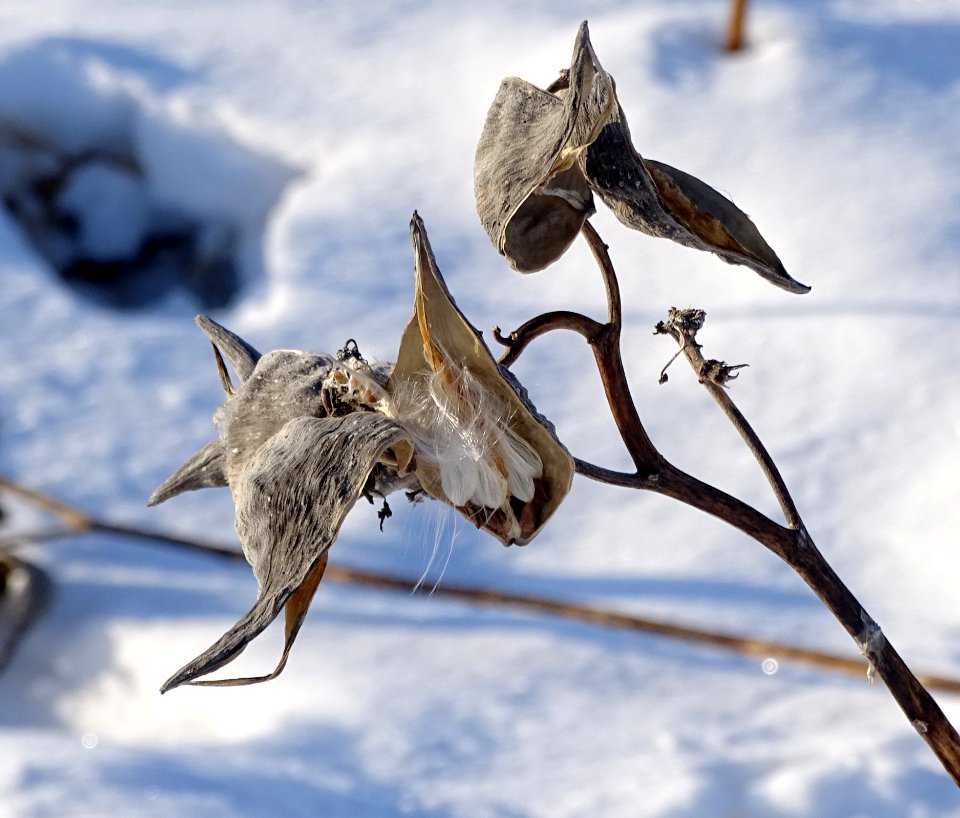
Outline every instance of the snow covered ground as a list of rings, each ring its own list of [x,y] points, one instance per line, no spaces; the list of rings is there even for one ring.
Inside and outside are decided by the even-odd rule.
[[[749,11],[750,50],[730,58],[717,49],[729,4],[715,0],[628,2],[344,2],[44,0],[0,5],[0,121],[24,123],[62,150],[106,149],[134,159],[142,176],[119,183],[103,169],[71,192],[92,247],[113,253],[167,214],[229,234],[241,260],[242,296],[213,315],[261,349],[288,347],[333,351],[353,336],[366,356],[390,360],[412,305],[409,213],[420,211],[453,294],[477,326],[511,328],[542,310],[572,308],[601,315],[603,289],[580,243],[553,268],[525,278],[509,270],[485,236],[473,208],[472,157],[486,111],[505,75],[547,85],[567,63],[578,23],[587,17],[598,57],[614,77],[639,151],[704,178],[741,204],[810,295],[793,296],[715,258],[624,230],[602,208],[594,220],[620,271],[629,326],[623,341],[632,383],[652,438],[676,464],[773,514],[776,507],[738,438],[680,363],[664,387],[656,380],[674,345],[650,332],[669,306],[702,306],[710,317],[701,338],[710,356],[749,363],[732,392],[779,462],[814,539],[913,668],[960,676],[960,477],[960,9],[950,0],[755,0]],[[760,663],[689,645],[430,597],[323,584],[283,676],[261,687],[157,691],[162,680],[218,637],[252,602],[256,585],[247,567],[94,535],[25,549],[54,576],[57,597],[0,680],[0,816],[325,816],[345,818],[539,816],[918,818],[960,815],[959,794],[883,688],[781,662],[772,675]],[[102,516],[233,543],[229,493],[202,491],[147,510],[148,493],[207,438],[220,391],[207,343],[190,320],[199,307],[186,289],[172,287],[142,309],[112,309],[65,283],[0,207],[0,471]],[[382,535],[373,509],[358,505],[331,554],[334,562],[438,580],[542,594],[855,654],[854,646],[801,581],[764,550],[725,525],[664,499],[578,481],[566,504],[532,545],[505,550],[434,504],[396,510]],[[627,465],[611,423],[598,411],[599,383],[583,343],[565,335],[535,343],[515,369],[574,454],[617,469]],[[282,639],[271,630],[240,659],[237,674],[271,669]],[[40,524],[37,513],[12,504],[8,531]],[[125,191],[124,205],[110,211],[96,185]],[[949,718],[960,724],[960,700],[937,696]]]

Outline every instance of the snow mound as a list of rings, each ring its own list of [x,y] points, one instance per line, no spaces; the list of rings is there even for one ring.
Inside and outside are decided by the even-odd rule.
[[[93,299],[117,307],[142,307],[179,288],[192,295],[190,309],[226,307],[262,270],[262,237],[270,212],[297,172],[293,167],[238,140],[223,121],[158,88],[162,68],[150,74],[117,59],[115,52],[86,48],[81,41],[53,39],[35,43],[8,56],[0,64],[0,198],[39,255],[70,284]]]

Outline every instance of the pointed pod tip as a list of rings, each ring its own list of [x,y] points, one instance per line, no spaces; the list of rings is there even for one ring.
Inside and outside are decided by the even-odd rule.
[[[202,682],[193,681],[191,677],[185,675],[181,672],[173,676],[163,683],[159,690],[160,694],[163,695],[182,686],[190,686],[201,685]]]
[[[162,684],[159,690],[160,694],[162,695],[179,686],[182,682],[177,679],[177,676],[172,676]]]
[[[410,234],[415,260],[415,276],[418,281],[424,266],[431,269],[436,267],[435,261],[425,225],[418,213],[414,211],[410,225]]]
[[[218,323],[208,316],[202,314],[195,317],[195,323],[211,342],[216,347],[223,353],[232,365],[239,376],[242,382],[249,378],[261,356],[257,350],[241,338]]]
[[[796,294],[806,294],[810,292],[812,288],[790,277],[787,273],[784,272],[776,277],[769,277],[768,280],[787,291]]]
[[[811,287],[796,280],[787,272],[771,250],[772,262],[765,259],[760,259],[755,256],[725,256],[718,253],[723,260],[732,264],[743,264],[751,269],[767,281],[782,290],[795,294],[805,294],[811,292]]]
[[[585,52],[592,52],[592,44],[591,42],[588,21],[584,20],[580,25],[577,32],[574,48],[574,55]]]
[[[425,232],[425,228],[424,223],[418,212],[414,210],[411,217],[410,224],[410,228],[411,236],[415,237]]]
[[[192,456],[169,477],[154,490],[147,502],[147,506],[155,506],[186,491],[228,486],[224,470],[224,451],[222,442],[217,438],[208,443]]]

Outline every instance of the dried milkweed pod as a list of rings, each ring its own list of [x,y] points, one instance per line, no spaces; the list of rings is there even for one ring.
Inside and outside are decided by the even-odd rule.
[[[605,122],[613,100],[609,78],[597,62],[590,43],[587,25],[583,24],[578,33],[565,89],[553,94],[518,78],[505,78],[489,111],[475,157],[475,188],[478,211],[483,225],[500,253],[521,273],[543,269],[562,255],[577,235],[585,219],[594,212],[593,198],[576,160]]]
[[[580,166],[591,187],[624,225],[652,235],[668,238],[687,246],[712,252],[728,263],[745,265],[778,287],[796,293],[806,293],[810,288],[793,279],[748,216],[726,197],[696,177],[657,161],[641,157],[633,146],[624,112],[618,101],[614,112],[595,140],[581,158]]]
[[[275,678],[282,670],[326,566],[329,549],[348,511],[361,496],[375,466],[386,451],[407,441],[401,427],[376,413],[359,412],[336,418],[298,417],[288,422],[253,453],[231,484],[236,508],[236,526],[247,558],[259,582],[258,598],[251,610],[207,650],[171,677],[161,688],[163,692],[185,683],[207,685],[231,685],[257,683]],[[229,663],[281,613],[285,609],[285,642],[281,659],[273,671],[265,676],[207,681],[197,679]]]
[[[335,356],[281,349],[263,355],[211,319],[201,316],[197,323],[210,339],[226,401],[214,415],[220,436],[204,446],[154,492],[148,504],[157,504],[185,491],[229,485],[234,499],[236,530],[260,586],[254,606],[211,647],[172,676],[161,688],[166,691],[183,684],[236,685],[267,681],[281,673],[327,563],[328,552],[347,513],[361,496],[385,495],[400,488],[441,499],[505,543],[526,543],[537,534],[569,490],[575,468],[571,458],[507,371],[496,364],[477,332],[457,309],[437,268],[422,222],[415,213],[411,227],[415,261],[415,311],[402,337],[396,366],[371,366],[349,344]],[[223,680],[199,679],[229,662],[285,611],[285,643],[277,668],[267,675]],[[235,387],[223,358],[231,363],[241,382]]]
[[[253,607],[211,647],[172,676],[161,688],[164,692],[182,684],[217,685],[247,684],[270,680],[281,672],[327,563],[327,553],[348,511],[365,492],[385,493],[393,488],[417,486],[408,469],[413,454],[409,437],[397,422],[374,410],[383,396],[382,375],[327,355],[279,349],[264,356],[207,317],[197,321],[214,344],[215,356],[228,400],[215,415],[221,436],[207,445],[158,488],[149,501],[152,506],[186,490],[229,484],[235,502],[237,531],[246,557],[258,579],[259,591]],[[285,610],[285,642],[281,659],[272,673],[262,676],[211,681],[198,679],[230,662],[281,613]],[[234,390],[220,352],[230,360],[242,381]]]
[[[416,441],[416,474],[421,487],[432,496],[454,506],[475,524],[491,532],[504,543],[526,544],[538,533],[570,489],[574,472],[574,461],[555,436],[549,423],[538,414],[510,373],[495,362],[480,335],[455,305],[438,268],[421,219],[414,213],[411,225],[416,280],[414,313],[402,337],[398,357],[387,386],[399,417]]]
[[[626,118],[618,99],[614,80],[601,66],[590,43],[586,22],[578,30],[572,65],[546,92],[516,77],[504,80],[491,108],[479,142],[475,167],[475,189],[479,216],[495,245],[517,271],[526,272],[542,269],[563,254],[593,210],[592,195],[597,193],[623,224],[643,232],[714,253],[728,263],[745,265],[783,289],[802,294],[810,289],[792,278],[748,216],[727,198],[697,178],[662,163],[644,158],[633,148]]]

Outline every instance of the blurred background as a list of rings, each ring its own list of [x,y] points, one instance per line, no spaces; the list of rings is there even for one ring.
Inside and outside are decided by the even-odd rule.
[[[600,204],[593,220],[619,271],[625,306],[624,358],[649,435],[673,463],[775,516],[777,507],[747,450],[691,374],[678,363],[663,387],[656,379],[676,347],[651,331],[670,306],[706,309],[705,355],[748,364],[731,392],[778,462],[814,540],[913,668],[959,677],[960,375],[960,8],[950,0],[749,0],[741,51],[724,50],[733,5],[727,0],[448,3],[213,0],[209,3],[41,0],[0,7],[0,474],[112,522],[236,546],[229,492],[199,491],[147,510],[148,494],[214,433],[211,418],[222,395],[207,343],[191,319],[205,311],[256,346],[333,352],[354,337],[366,358],[391,361],[413,304],[409,214],[421,213],[451,292],[486,339],[548,309],[573,309],[603,317],[603,285],[582,241],[545,272],[514,274],[492,246],[475,215],[472,174],[475,145],[502,77],[518,76],[545,88],[568,63],[578,24],[587,18],[598,58],[615,79],[638,152],[704,179],[744,208],[809,295],[793,296],[718,258],[626,230]],[[803,583],[761,547],[727,526],[672,501],[578,480],[551,524],[529,547],[504,549],[441,506],[397,503],[381,534],[374,507],[358,504],[331,552],[331,563],[410,577],[410,594],[328,583],[321,586],[284,675],[262,687],[158,691],[159,684],[248,610],[257,586],[247,565],[99,533],[10,546],[17,535],[56,525],[37,505],[0,492],[5,565],[32,565],[47,606],[1,634],[12,651],[0,677],[0,816],[471,816],[777,816],[907,818],[960,815],[955,788],[883,688],[776,659],[763,662],[688,644],[430,596],[431,587],[462,583],[528,593],[856,655],[855,647]],[[556,333],[534,343],[513,369],[574,455],[613,469],[630,467],[605,407],[590,352],[576,335]],[[267,672],[281,651],[278,628],[249,647],[235,674]],[[958,697],[937,695],[948,716],[960,723]],[[2,598],[15,596],[9,567]]]

